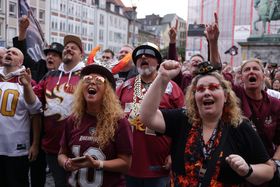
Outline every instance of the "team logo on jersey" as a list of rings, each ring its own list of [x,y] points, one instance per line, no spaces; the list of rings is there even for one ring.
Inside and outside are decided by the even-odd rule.
[[[90,135],[94,135],[94,134],[96,130],[96,128],[94,127],[90,127],[89,129],[89,133]]]
[[[273,122],[272,117],[273,116],[270,116],[266,117],[264,124],[264,126],[269,127],[267,126],[272,126],[273,125],[272,120]]]
[[[47,116],[57,116],[58,120],[59,121],[63,120],[69,116],[71,112],[72,105],[73,99],[73,94],[66,92],[65,93],[64,86],[65,88],[65,83],[60,85],[59,86],[57,89],[53,89],[52,91],[48,90],[46,90],[46,99],[47,103],[45,109],[44,115]]]

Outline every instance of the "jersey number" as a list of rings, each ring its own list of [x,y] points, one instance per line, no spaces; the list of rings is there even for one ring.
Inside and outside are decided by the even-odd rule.
[[[11,116],[11,117],[15,115],[16,110],[18,102],[19,96],[20,95],[18,91],[16,90],[8,89],[4,91],[3,95],[2,96],[2,91],[0,88],[0,95],[2,99],[1,106],[1,108],[0,113],[4,116]]]
[[[91,168],[82,168],[78,170],[72,172],[70,177],[68,181],[70,185],[75,186],[76,186],[77,181],[80,185],[80,186],[87,187],[101,187],[103,183],[103,170],[98,170]],[[90,155],[96,159],[99,160],[105,160],[105,156],[103,152],[100,149],[92,147],[90,147],[82,154],[85,155]],[[80,146],[73,146],[72,149],[72,151],[75,156],[79,156],[80,148]]]

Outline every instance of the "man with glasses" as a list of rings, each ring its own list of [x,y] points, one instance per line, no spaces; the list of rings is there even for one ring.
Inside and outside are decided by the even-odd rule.
[[[156,136],[155,132],[149,129],[140,121],[139,112],[140,104],[147,90],[157,75],[157,70],[159,65],[162,61],[162,57],[157,46],[155,44],[147,42],[135,48],[132,54],[133,61],[135,64],[139,73],[136,77],[131,78],[126,81],[117,89],[117,93],[120,99],[122,105],[130,123],[133,131],[133,151],[131,168],[127,176],[127,187],[141,187],[149,186],[158,187],[167,186],[169,179],[169,175],[170,161],[169,157],[170,149],[170,140],[164,136]],[[184,97],[180,88],[171,80],[168,85],[161,103],[161,108],[181,108],[184,104]]]

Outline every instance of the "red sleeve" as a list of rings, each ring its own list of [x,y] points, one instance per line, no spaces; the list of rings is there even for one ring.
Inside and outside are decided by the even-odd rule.
[[[44,106],[46,102],[45,101],[45,86],[46,80],[44,79],[40,81],[37,85],[33,87],[34,92],[42,103],[43,105]]]

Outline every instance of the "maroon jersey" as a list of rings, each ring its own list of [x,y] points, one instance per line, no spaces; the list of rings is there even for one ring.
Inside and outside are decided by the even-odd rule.
[[[81,62],[70,72],[66,72],[62,70],[51,71],[34,87],[34,91],[42,103],[44,112],[43,126],[44,128],[44,135],[42,141],[42,146],[43,150],[47,153],[54,154],[58,154],[59,148],[59,142],[63,131],[65,120],[71,113],[72,106],[73,100],[73,95],[75,87],[80,79],[80,69],[85,65]]]
[[[157,177],[168,176],[169,172],[161,166],[165,165],[165,158],[169,155],[170,151],[170,139],[165,136],[156,136],[155,132],[147,127],[140,121],[139,112],[140,104],[147,89],[140,84],[136,84],[139,80],[139,75],[126,81],[118,88],[117,93],[121,101],[121,103],[126,113],[130,123],[133,130],[133,140],[134,148],[132,158],[132,165],[130,170],[128,174],[130,176],[142,178],[152,178]],[[170,81],[167,86],[165,93],[160,104],[160,108],[180,108],[184,106],[184,96],[180,88],[172,81]],[[140,86],[138,90],[136,87]]]
[[[90,155],[96,159],[101,160],[109,160],[116,159],[118,154],[132,154],[132,133],[130,128],[129,123],[126,118],[119,120],[118,125],[112,142],[111,140],[105,148],[101,149],[96,142],[92,134],[96,128],[96,118],[87,114],[83,118],[81,124],[78,128],[74,126],[74,119],[70,116],[66,122],[64,132],[61,141],[61,146],[67,150],[67,154],[69,158],[86,155]],[[72,172],[69,176],[68,181],[69,185],[74,186],[91,186],[114,187],[124,187],[125,183],[124,176],[120,173],[101,170],[90,168],[84,168]]]

